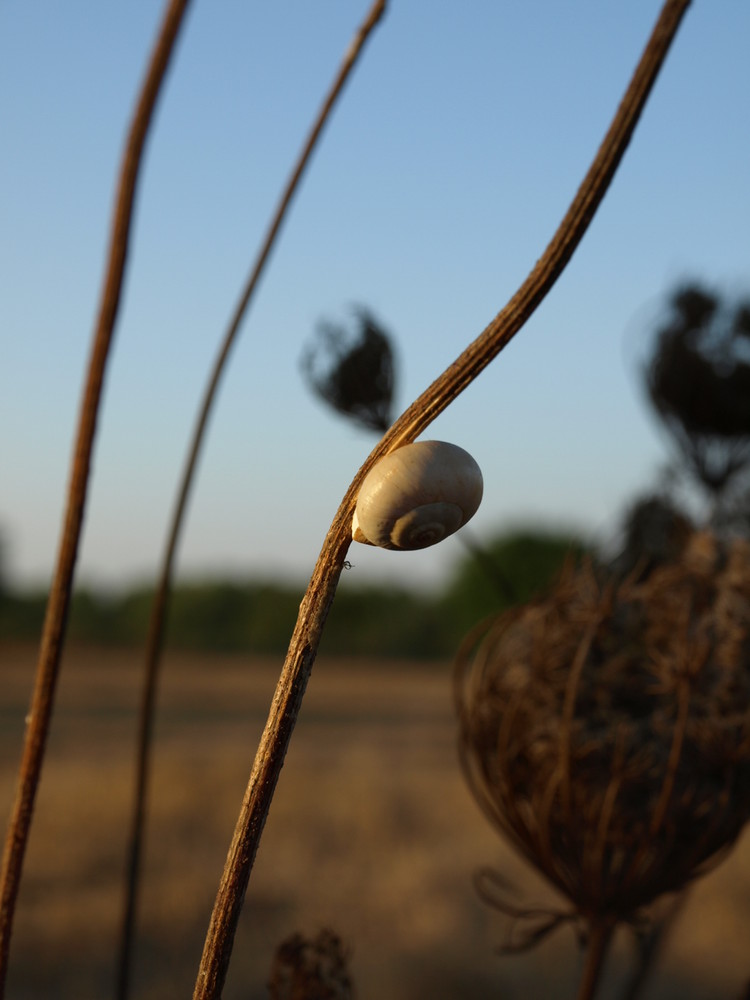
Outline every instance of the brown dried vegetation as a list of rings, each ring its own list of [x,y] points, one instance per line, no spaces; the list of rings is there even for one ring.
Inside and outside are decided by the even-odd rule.
[[[743,540],[723,544],[707,533],[696,533],[678,558],[645,576],[636,572],[625,578],[602,574],[588,565],[568,569],[551,592],[489,624],[466,643],[456,668],[456,690],[462,762],[472,791],[491,820],[571,902],[570,914],[549,914],[542,933],[567,916],[582,918],[587,926],[637,920],[645,907],[664,893],[681,889],[732,845],[750,814],[750,545]],[[504,902],[491,873],[485,876],[484,891],[513,916],[523,915]]]
[[[314,939],[307,939],[297,932],[281,943],[274,957],[269,988],[270,1000],[351,1000],[355,995],[352,981],[347,966],[348,955],[341,939],[332,930],[324,929]]]

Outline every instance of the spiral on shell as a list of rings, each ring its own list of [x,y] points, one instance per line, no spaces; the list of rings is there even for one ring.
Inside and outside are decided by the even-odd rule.
[[[472,456],[462,448],[444,441],[420,441],[400,448],[381,459],[366,476],[358,497],[352,528],[353,540],[393,550],[416,550],[435,544],[459,529],[474,515],[481,501],[483,488],[481,471]]]

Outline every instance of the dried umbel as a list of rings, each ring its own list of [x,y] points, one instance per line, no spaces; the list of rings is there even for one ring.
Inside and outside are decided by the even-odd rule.
[[[732,478],[750,463],[750,302],[742,301],[734,305],[721,302],[719,298],[698,286],[686,286],[671,297],[668,317],[655,334],[652,354],[643,373],[651,402],[678,444],[693,471],[712,493],[720,495]]]
[[[354,323],[351,329],[329,322],[321,322],[316,329],[316,341],[305,350],[301,360],[302,372],[311,389],[338,412],[355,420],[369,429],[382,433],[391,424],[395,374],[394,354],[390,337],[365,309],[356,309],[354,316]]]
[[[550,593],[492,623],[480,639],[466,644],[457,666],[456,691],[462,761],[473,792],[490,818],[543,874],[572,902],[574,912],[590,926],[636,920],[641,909],[665,892],[680,889],[732,844],[750,815],[750,545],[742,541],[722,545],[708,534],[695,534],[677,561],[658,567],[647,578],[604,579],[590,567],[568,570]]]
[[[275,955],[269,983],[270,1000],[351,1000],[356,995],[347,967],[348,955],[340,938],[332,931],[324,929],[311,941],[297,933],[285,940],[278,948]]]

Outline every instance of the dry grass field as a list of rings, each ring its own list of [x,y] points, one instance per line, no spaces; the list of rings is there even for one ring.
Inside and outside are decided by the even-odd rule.
[[[504,939],[505,919],[479,902],[471,883],[472,871],[488,863],[503,871],[519,889],[519,903],[560,902],[496,837],[468,794],[457,764],[448,665],[320,661],[316,666],[253,873],[225,994],[226,1000],[262,1000],[275,945],[295,930],[310,936],[330,926],[348,943],[359,1000],[574,998],[580,959],[572,932],[564,928],[531,953],[500,958],[493,949]],[[56,713],[19,904],[8,993],[9,1000],[101,1000],[112,995],[140,666],[137,653],[72,647],[64,661]],[[266,714],[279,664],[239,657],[168,654],[160,697],[157,748],[134,996],[141,1000],[166,1000],[190,996],[213,896],[258,737]],[[726,862],[695,886],[669,938],[663,961],[641,1000],[739,1000],[750,973],[750,839],[746,836]],[[0,646],[0,807],[4,820],[10,806],[36,652],[32,646]],[[616,998],[630,952],[628,936],[620,936],[601,996]]]

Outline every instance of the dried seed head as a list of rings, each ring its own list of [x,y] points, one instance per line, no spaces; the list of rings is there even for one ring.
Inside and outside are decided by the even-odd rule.
[[[586,919],[634,920],[639,910],[665,892],[679,889],[731,844],[750,815],[750,543],[721,544],[708,534],[695,534],[675,562],[662,565],[644,579],[604,579],[589,566],[567,570],[558,584],[545,596],[494,621],[479,640],[467,640],[456,668],[456,692],[462,761],[473,792],[490,818],[549,880],[571,900],[576,911]]]
[[[301,360],[302,372],[311,389],[341,414],[352,418],[368,428],[380,432],[386,431],[391,422],[395,375],[394,353],[390,338],[367,311],[361,308],[355,310],[355,322],[351,330],[329,322],[321,322],[316,329],[316,341],[305,350]]]
[[[312,940],[305,939],[301,934],[295,933],[281,943],[275,954],[269,984],[270,1000],[351,1000],[356,994],[347,968],[348,954],[341,940],[333,931],[324,929]]]
[[[670,300],[668,316],[655,333],[651,356],[644,371],[644,379],[651,402],[671,433],[693,471],[709,491],[718,496],[750,461],[750,373],[748,333],[750,329],[750,303],[744,301],[734,304],[721,302],[718,297],[698,286],[687,286],[677,290]]]

